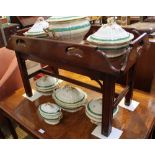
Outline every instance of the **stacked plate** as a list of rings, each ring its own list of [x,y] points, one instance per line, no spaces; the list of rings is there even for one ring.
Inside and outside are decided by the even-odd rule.
[[[126,31],[119,25],[115,22],[114,18],[109,18],[107,24],[102,25],[102,27],[97,30],[99,31],[97,31],[93,34],[88,37],[87,40],[88,41],[98,46],[98,50],[104,51],[107,57],[111,58],[120,56],[126,53],[127,49],[129,46],[129,44],[134,37],[134,35]]]
[[[61,88],[56,89],[53,93],[52,96],[56,103],[64,110],[70,112],[75,112],[81,109],[84,104],[86,103],[87,95],[85,92],[78,88],[67,85],[66,85]]]
[[[61,110],[61,108],[55,104],[51,103],[43,103],[45,104],[41,104],[38,109],[40,114],[46,123],[53,125],[54,125],[58,124],[63,116]]]
[[[91,121],[92,123],[96,124],[100,124],[102,121],[102,98],[97,98],[99,99],[95,99],[91,101],[86,105],[86,109],[85,112],[88,117]],[[116,115],[118,111],[118,106],[117,108],[113,110],[113,116],[114,116]]]
[[[49,95],[47,94],[51,95],[51,93],[58,85],[60,81],[59,79],[46,75],[40,78],[41,79],[36,80],[35,84],[36,90],[46,95]]]
[[[25,36],[36,37],[47,37],[47,33],[43,30],[46,29],[49,25],[50,24],[46,21],[45,21],[43,17],[39,17],[35,23],[31,28],[32,29],[30,29],[26,32],[24,34]]]

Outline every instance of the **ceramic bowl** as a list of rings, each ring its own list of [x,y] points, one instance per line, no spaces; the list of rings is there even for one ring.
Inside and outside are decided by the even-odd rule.
[[[46,20],[49,22],[49,27],[44,31],[53,39],[63,40],[65,41],[67,40],[75,42],[81,42],[86,34],[87,34],[91,26],[89,20],[84,16],[85,17],[79,16],[53,16]]]
[[[97,98],[99,99],[95,99],[91,101],[86,105],[86,109],[85,110],[86,114],[91,121],[92,122],[96,124],[101,123],[102,121],[102,98]],[[113,116],[114,116],[116,115],[118,111],[118,107],[114,109],[113,112]]]

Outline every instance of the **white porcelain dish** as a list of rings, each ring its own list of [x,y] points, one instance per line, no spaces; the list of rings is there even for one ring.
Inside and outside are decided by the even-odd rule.
[[[97,44],[108,45],[116,45],[127,43],[131,41],[134,37],[134,35],[126,31],[119,25],[114,21],[114,18],[109,18],[108,21],[108,23],[101,26],[102,27],[98,29],[94,34],[90,35],[87,39],[88,41],[93,42]]]
[[[49,22],[49,27],[45,30],[48,35],[53,39],[63,40],[64,41],[68,40],[71,41],[81,42],[89,30],[91,26],[89,21],[87,17],[86,19],[86,16],[53,16],[46,20]]]
[[[101,123],[102,119],[102,98],[97,98],[99,99],[95,99],[89,102],[86,106],[85,112],[88,117],[88,119],[89,117],[91,121],[96,124]],[[113,110],[113,116],[114,116],[116,115],[118,111],[118,106],[117,108]]]
[[[41,104],[38,108],[40,114],[46,123],[54,125],[59,123],[61,119],[63,116],[61,110],[61,109],[58,105],[51,103],[48,102],[48,103]]]
[[[80,108],[81,107],[86,103],[87,99],[87,94],[85,92],[78,88],[67,85],[64,86],[64,87],[56,89],[52,94],[52,96],[56,103],[63,109],[67,111],[74,112],[74,111],[78,111]]]
[[[45,21],[43,17],[39,17],[35,23],[28,31],[23,34],[27,36],[39,37],[43,37],[47,36],[47,35],[44,30],[45,29],[48,27],[49,27],[49,23],[46,21]]]
[[[126,31],[119,25],[114,21],[114,18],[109,18],[108,21],[108,23],[101,26],[95,33],[90,35],[87,39],[87,41],[98,46],[98,50],[104,51],[107,57],[111,58],[120,56],[126,53],[127,49],[129,46],[129,44],[134,37],[134,35]]]
[[[47,92],[52,92],[54,88],[55,89],[58,85],[60,81],[59,80],[59,79],[46,75],[40,78],[41,79],[36,80],[35,85],[36,89],[40,92],[46,93]]]
[[[58,100],[68,104],[75,104],[80,102],[84,100],[83,99],[86,97],[86,93],[84,92],[80,89],[79,88],[68,85],[66,85],[62,87],[55,90],[54,95],[55,93],[55,96]]]

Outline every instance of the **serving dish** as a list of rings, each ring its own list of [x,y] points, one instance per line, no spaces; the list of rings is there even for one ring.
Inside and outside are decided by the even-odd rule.
[[[129,44],[134,37],[134,35],[133,34],[126,31],[119,25],[115,22],[114,18],[108,18],[108,23],[101,26],[95,33],[88,36],[87,41],[98,46],[98,49],[105,52],[108,58],[109,57],[117,57],[124,54],[126,52],[126,48],[128,48]]]
[[[40,114],[46,123],[53,125],[55,125],[59,123],[63,116],[61,110],[61,108],[57,105],[53,103],[48,102],[48,103],[41,104],[38,108]]]
[[[87,17],[85,16],[53,16],[47,19],[47,20],[49,23],[49,27],[45,29],[45,31],[52,39],[63,40],[68,40],[74,42],[74,41],[79,42],[81,42],[89,30],[91,26],[89,21]]]
[[[85,111],[85,112],[87,116],[91,121],[92,123],[96,124],[100,124],[102,121],[102,98],[99,98],[91,100],[86,106]],[[117,113],[119,109],[118,110],[118,105],[113,111],[113,115],[114,117]]]
[[[27,31],[23,33],[25,36],[34,37],[47,37],[47,35],[44,30],[45,29],[49,26],[49,23],[46,21],[45,21],[43,17],[39,17],[33,26]]]
[[[36,88],[39,92],[46,93],[53,91],[58,85],[60,82],[60,80],[54,77],[48,76],[49,75],[44,75],[44,76],[40,78],[37,80],[36,79],[35,86]]]
[[[86,103],[87,95],[84,91],[78,88],[70,86],[71,85],[66,85],[62,87],[55,90],[52,94],[52,96],[56,103],[64,110],[70,112],[75,112],[81,109],[82,106]]]

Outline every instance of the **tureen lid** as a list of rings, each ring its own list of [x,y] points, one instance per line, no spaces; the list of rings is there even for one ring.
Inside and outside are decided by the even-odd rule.
[[[41,87],[50,87],[54,85],[55,85],[55,84],[58,80],[59,79],[46,75],[40,78],[41,79],[36,80],[36,86]]]
[[[68,21],[80,19],[88,17],[86,16],[53,16],[51,17],[50,17],[46,20],[49,22],[57,22]]]
[[[48,102],[40,105],[40,110],[44,112],[49,114],[56,113],[59,111],[60,111],[60,107],[53,103]]]
[[[77,103],[83,101],[85,98],[85,93],[81,90],[78,88],[67,85],[63,86],[65,87],[59,88],[54,92],[55,97],[59,100],[66,103]]]
[[[92,118],[95,114],[95,117],[101,117],[102,115],[102,98],[97,98],[99,99],[95,99],[91,101],[87,104],[87,108],[86,109],[91,115]],[[118,111],[118,105],[113,111],[113,115],[117,115],[116,114]]]
[[[49,23],[46,21],[45,21],[43,17],[39,17],[35,23],[28,31],[23,34],[28,35],[32,35],[43,34],[46,32],[43,30],[49,27]]]
[[[102,99],[100,98],[93,100],[89,102],[87,106],[87,110],[95,115],[102,115]]]
[[[93,42],[99,44],[116,44],[125,43],[131,41],[133,39],[134,35],[126,31],[119,25],[115,22],[114,17],[110,17],[112,18],[108,18],[107,23],[107,24],[102,25],[101,28],[97,29],[99,30],[94,33],[95,34],[90,35],[87,39],[88,41]]]

